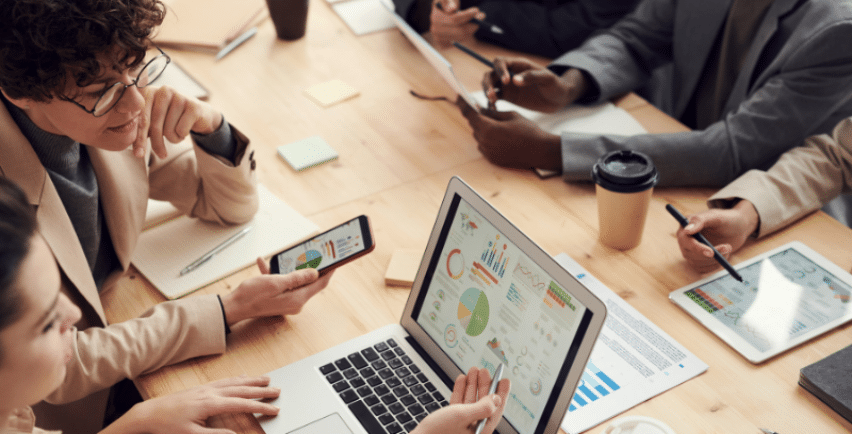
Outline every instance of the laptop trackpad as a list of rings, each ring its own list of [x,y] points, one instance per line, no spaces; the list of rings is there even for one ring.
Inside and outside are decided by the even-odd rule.
[[[289,434],[352,434],[352,432],[337,413],[334,413],[330,415],[290,432]]]

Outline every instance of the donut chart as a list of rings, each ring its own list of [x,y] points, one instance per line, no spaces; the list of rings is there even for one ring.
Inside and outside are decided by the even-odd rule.
[[[490,312],[489,303],[485,293],[477,288],[468,288],[462,295],[458,307],[457,316],[466,334],[474,337],[479,335],[484,332],[488,322]]]

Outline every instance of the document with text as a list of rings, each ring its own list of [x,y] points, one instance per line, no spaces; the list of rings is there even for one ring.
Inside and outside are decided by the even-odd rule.
[[[554,259],[605,302],[608,308],[607,319],[561,426],[569,434],[577,434],[597,425],[645,401],[706,371],[708,366],[589,273],[563,252]]]

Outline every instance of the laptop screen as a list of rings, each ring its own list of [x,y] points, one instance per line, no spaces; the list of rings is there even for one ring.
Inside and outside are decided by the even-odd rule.
[[[464,373],[472,367],[486,367],[493,373],[498,364],[504,363],[504,378],[510,378],[512,385],[503,416],[521,434],[542,432],[554,407],[590,322],[592,313],[525,254],[457,193],[453,198],[411,316],[426,333]]]

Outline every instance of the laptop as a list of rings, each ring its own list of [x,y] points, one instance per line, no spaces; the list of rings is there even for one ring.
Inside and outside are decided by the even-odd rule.
[[[269,373],[271,384],[284,390],[273,403],[282,409],[277,416],[259,421],[267,434],[393,434],[410,432],[426,415],[448,405],[454,378],[474,367],[486,367],[492,374],[501,362],[504,366],[504,378],[511,379],[511,389],[498,431],[504,434],[553,434],[558,430],[606,317],[606,305],[457,176],[449,184],[399,324],[391,324]]]
[[[398,14],[385,2],[380,2],[389,14],[398,28],[420,52],[457,94],[461,96],[471,107],[478,111],[480,106],[476,100],[465,88],[457,78],[449,61],[443,56],[417,32]]]

